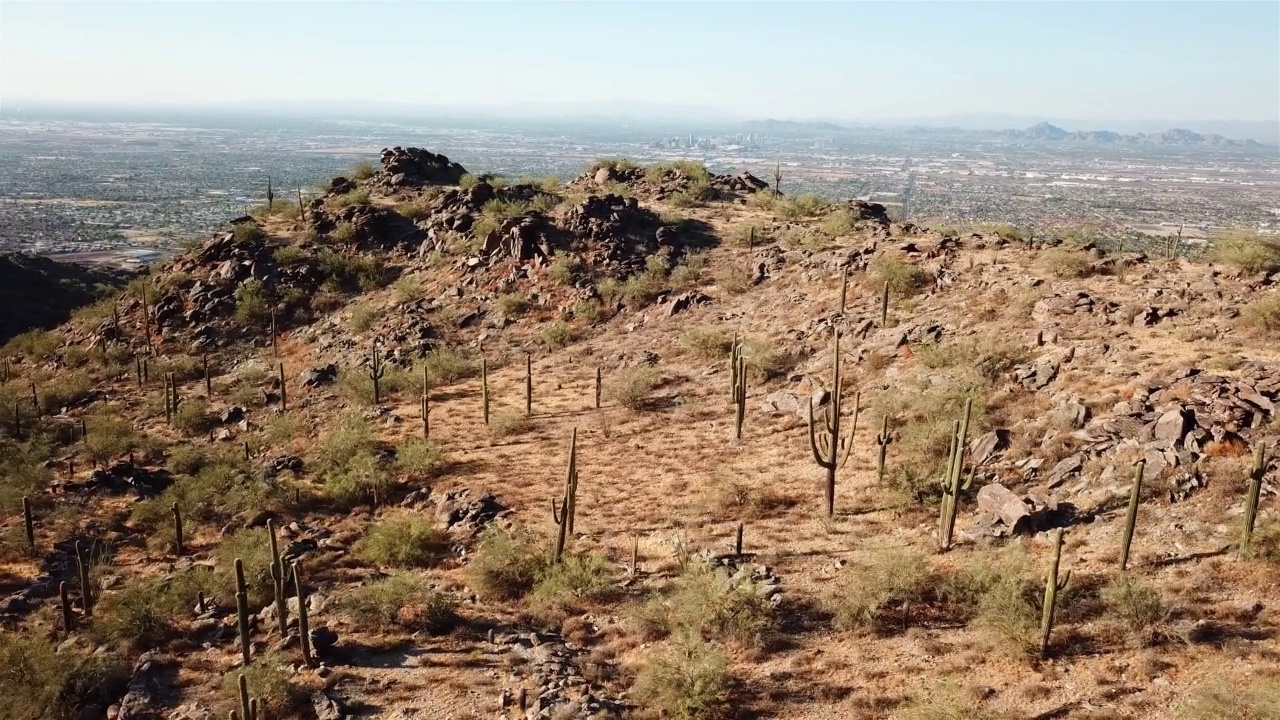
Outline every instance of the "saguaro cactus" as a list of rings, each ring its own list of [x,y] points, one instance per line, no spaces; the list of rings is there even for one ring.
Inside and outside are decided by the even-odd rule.
[[[298,624],[300,640],[304,663],[309,667],[315,667],[315,662],[312,655],[309,632],[309,621],[307,605],[308,598],[301,580],[297,561],[292,561],[291,566],[292,575],[298,602]]]
[[[90,564],[91,560],[89,549],[85,547],[82,541],[77,540],[75,547],[77,559],[83,612],[86,618],[91,618],[94,601],[90,578]]]
[[[881,326],[883,327],[887,326],[887,321],[889,298],[889,282],[885,280],[882,290],[880,308],[880,318]]]
[[[306,210],[301,187],[297,188],[297,193],[299,212],[299,217],[304,224],[307,221]]]
[[[599,410],[601,406],[602,390],[602,371],[600,366],[596,366],[595,371],[595,386],[594,390],[595,400],[595,408]]]
[[[737,524],[734,549],[734,555],[739,558],[743,553],[744,524],[740,522]]]
[[[208,360],[208,352],[202,354],[202,361],[204,381],[206,392],[206,399],[212,399],[212,390],[211,377]]]
[[[840,295],[839,313],[843,314],[846,310],[847,304],[848,275],[849,276],[848,270],[846,267],[842,273],[842,281]]]
[[[428,370],[425,365],[423,368],[423,387],[421,399],[421,412],[423,424],[423,435],[424,439],[429,439],[430,435],[430,379]]]
[[[972,475],[962,484],[963,471],[968,429],[972,408],[972,399],[968,399],[966,405],[963,420],[953,424],[954,433],[951,439],[951,451],[946,473],[941,482],[943,493],[940,508],[939,546],[942,551],[950,549],[958,506],[958,496],[961,491],[968,488],[972,480]]]
[[[278,363],[278,377],[280,388],[281,411],[286,413],[288,409],[287,384],[286,375],[283,363]]]
[[[247,592],[242,559],[236,558],[234,562],[234,567],[237,590],[235,595],[237,606],[237,625],[243,666],[247,666],[251,663],[250,646],[250,631]]]
[[[69,587],[67,582],[64,581],[59,583],[59,594],[64,633],[69,636],[74,627],[74,618],[69,593]]]
[[[1146,459],[1139,459],[1136,463],[1135,479],[1131,490],[1120,558],[1120,569],[1123,571],[1127,570],[1131,544],[1135,529]]]
[[[887,452],[887,448],[891,442],[891,435],[889,431],[889,417],[886,415],[882,417],[882,429],[875,439],[877,446],[877,484],[883,484],[886,462]]]
[[[241,707],[241,712],[246,720],[256,720],[254,712],[255,709],[250,699],[247,684],[247,678],[242,672],[238,677],[238,685]]]
[[[746,363],[741,343],[735,340],[731,350],[730,364],[731,368],[732,398],[735,408],[735,438],[741,441],[746,409],[747,387],[747,380]]]
[[[776,200],[780,194],[780,185],[782,177],[782,173],[780,167],[780,161],[775,166],[774,181],[773,196]]]
[[[565,492],[561,499],[558,513],[554,500],[552,504],[553,519],[557,526],[557,537],[553,560],[557,563],[561,562],[567,538],[572,534],[574,518],[576,511],[576,494],[578,482],[576,459],[576,427],[572,434],[565,485]]]
[[[278,341],[277,318],[275,307],[270,309],[270,337],[273,353],[279,355]]]
[[[1051,633],[1055,617],[1058,594],[1067,587],[1071,577],[1071,571],[1067,572],[1065,576],[1059,579],[1059,573],[1064,530],[1060,528],[1055,531],[1054,542],[1054,553],[1050,571],[1047,578],[1043,602],[1040,645],[1040,657],[1046,656],[1048,651]]]
[[[29,497],[25,496],[22,499],[22,503],[24,522],[25,537],[29,548],[34,549],[35,545],[33,516],[31,503]]]
[[[286,589],[286,578],[284,566],[279,551],[277,538],[273,520],[267,519],[267,526],[269,537],[271,560],[269,571],[273,584],[273,592],[279,630],[281,638],[287,637],[287,603],[285,595]]]
[[[268,210],[269,214],[273,209],[274,197],[271,176],[267,175],[267,189],[266,194]]]
[[[176,554],[180,556],[185,554],[184,549],[184,541],[183,524],[180,509],[176,502],[171,505],[171,510],[174,522],[175,540],[175,548]]]
[[[526,413],[528,416],[532,416],[532,395],[533,389],[531,353],[526,353],[525,397]]]
[[[850,432],[847,437],[841,437],[842,390],[841,377],[840,335],[838,330],[833,330],[833,377],[829,404],[820,429],[815,423],[812,396],[809,401],[808,421],[810,445],[815,462],[826,471],[825,494],[826,511],[829,517],[834,515],[835,482],[837,470],[844,467],[850,455],[856,429],[860,395],[855,395],[854,408]]]
[[[483,421],[486,426],[489,424],[489,394],[487,368],[487,358],[482,356],[481,372],[482,388],[482,411]]]
[[[380,390],[380,382],[385,374],[385,367],[380,357],[376,340],[372,345],[371,356],[371,360],[368,372],[373,388],[373,399],[374,405],[380,404],[381,397]]]
[[[1262,480],[1266,470],[1265,456],[1266,452],[1265,443],[1260,442],[1255,447],[1254,458],[1246,500],[1240,553],[1242,557],[1248,554],[1255,527],[1260,496]]]

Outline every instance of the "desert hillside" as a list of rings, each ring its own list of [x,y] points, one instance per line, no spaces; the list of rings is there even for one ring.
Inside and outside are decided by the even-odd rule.
[[[1280,718],[1280,515],[1276,495],[1280,450],[1280,248],[1234,235],[1195,259],[1124,253],[1052,239],[1024,239],[1013,227],[927,228],[894,222],[881,205],[790,195],[786,177],[716,176],[699,165],[601,161],[571,182],[488,177],[423,149],[395,148],[310,197],[276,198],[52,331],[23,333],[4,348],[0,508],[0,717],[23,718],[728,718],[1154,718]]]

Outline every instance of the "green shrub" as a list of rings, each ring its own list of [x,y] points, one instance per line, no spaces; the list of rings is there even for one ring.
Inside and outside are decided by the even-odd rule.
[[[236,224],[233,228],[233,242],[238,243],[242,243],[262,240],[267,237],[266,232],[255,222],[244,222]]]
[[[459,187],[464,190],[470,189],[479,183],[479,178],[470,173],[464,173],[459,179]]]
[[[1059,247],[1055,247],[1044,251],[1041,255],[1040,260],[1043,266],[1056,277],[1071,279],[1079,279],[1087,277],[1093,274],[1093,268],[1088,257],[1082,251]]]
[[[458,603],[448,595],[429,589],[420,576],[398,575],[380,579],[358,587],[338,599],[338,606],[362,629],[375,632],[384,631],[397,627],[434,633],[446,632],[458,622],[455,610]]]
[[[1232,266],[1248,273],[1268,273],[1280,270],[1280,243],[1264,239],[1252,233],[1238,231],[1224,234],[1211,240],[1210,253],[1215,262]]]
[[[429,473],[441,466],[444,461],[444,454],[438,445],[431,440],[420,438],[411,438],[398,448],[397,455],[397,465],[404,471],[414,475],[421,475]]]
[[[490,434],[497,438],[504,438],[525,433],[532,429],[532,422],[528,416],[521,412],[510,411],[497,413],[490,420],[488,427]]]
[[[360,303],[352,307],[348,325],[350,329],[356,332],[367,332],[372,326],[384,313],[383,309],[377,307],[371,303]]]
[[[825,217],[820,225],[821,233],[832,239],[853,234],[858,229],[859,221],[852,211],[848,208],[839,208]]]
[[[991,585],[981,597],[977,609],[979,625],[991,632],[1013,652],[1023,656],[1038,653],[1040,625],[1040,601],[1043,591],[1043,583],[1022,575],[1005,575]],[[1063,598],[1060,594],[1060,605]]]
[[[119,590],[105,594],[95,608],[94,631],[109,641],[125,644],[135,650],[142,650],[158,647],[178,634],[177,618],[185,617],[200,591],[213,598],[222,589],[214,572],[202,566],[193,566],[173,577],[123,584]]]
[[[617,171],[625,171],[635,169],[638,167],[634,162],[623,158],[603,158],[598,160],[588,168],[588,173],[593,175],[599,170],[607,167]]]
[[[238,676],[244,673],[250,697],[259,699],[259,715],[271,718],[295,717],[299,709],[304,705],[307,698],[306,692],[295,682],[290,658],[274,651],[253,658],[252,664],[247,667],[234,669],[223,676],[221,684],[221,706],[224,716],[231,710],[240,708],[240,697],[238,687]]]
[[[402,276],[392,283],[392,288],[395,293],[395,298],[397,303],[403,304],[423,299],[426,295],[427,289],[421,278],[414,276]]]
[[[548,564],[548,552],[528,532],[517,528],[505,529],[491,524],[482,534],[467,566],[467,571],[472,589],[483,599],[502,600],[521,597],[532,589]]]
[[[623,289],[622,283],[613,278],[604,278],[597,283],[597,291],[605,303],[612,304],[618,301],[622,296]]]
[[[352,223],[343,221],[338,223],[328,234],[329,241],[340,244],[347,243],[354,241],[356,237],[356,228]]]
[[[458,353],[450,349],[441,347],[431,351],[422,361],[422,365],[430,379],[433,386],[444,384],[450,384],[475,375],[478,371],[477,367]],[[421,369],[414,371],[415,378],[421,376]]]
[[[173,428],[188,436],[207,434],[214,420],[208,409],[208,404],[202,399],[194,398],[182,399],[172,419]]]
[[[684,257],[682,262],[672,269],[669,278],[672,287],[679,289],[686,289],[694,287],[701,282],[706,263],[706,257],[700,253],[690,253]]]
[[[396,212],[409,221],[414,222],[425,219],[432,213],[432,208],[429,202],[421,199],[397,204],[395,207]]]
[[[1247,323],[1264,331],[1273,333],[1280,330],[1280,292],[1273,292],[1250,299],[1243,310],[1243,315]]]
[[[541,335],[543,342],[549,349],[554,350],[562,349],[573,343],[576,339],[576,333],[570,325],[563,320],[558,320],[543,329]]]
[[[775,623],[773,607],[758,585],[749,579],[733,579],[700,562],[693,562],[686,567],[669,596],[654,595],[641,608],[638,617],[643,635],[654,638],[687,633],[709,639],[735,642],[742,645],[756,645],[762,642]]]
[[[340,253],[330,249],[326,249],[317,254],[316,258],[321,274],[327,279],[325,284],[331,284],[343,289],[357,288],[366,291],[385,285],[387,272],[382,259],[376,255],[363,254]]]
[[[611,565],[607,558],[597,554],[580,556],[565,554],[560,563],[549,565],[539,575],[531,592],[530,603],[536,610],[565,610],[580,607],[582,603],[592,603],[603,602],[617,593],[618,588]]]
[[[400,567],[427,567],[439,561],[448,554],[448,539],[445,533],[419,517],[407,514],[397,514],[385,518],[368,527],[364,536],[355,547],[357,555],[370,562],[381,566]]]
[[[114,414],[101,413],[86,417],[85,424],[88,432],[82,443],[88,457],[94,464],[105,465],[139,447],[140,439],[132,424],[128,421]]]
[[[5,701],[4,717],[14,720],[74,720],[79,718],[104,716],[107,707],[121,698],[126,690],[130,676],[129,666],[112,653],[85,652],[74,646],[60,650],[52,643],[40,637],[14,632],[0,633],[0,695]]]
[[[863,629],[882,633],[895,625],[902,625],[902,615],[886,617],[886,610],[919,604],[920,599],[930,588],[930,572],[923,556],[915,552],[894,549],[879,551],[852,563],[842,572],[826,602],[833,615],[836,626],[842,629]]]
[[[723,652],[696,636],[680,636],[667,645],[664,650],[649,658],[640,671],[631,694],[644,706],[666,717],[682,720],[715,720],[729,716],[730,710],[729,698],[731,683],[727,660]]]
[[[620,371],[606,384],[605,393],[610,399],[629,410],[637,411],[645,409],[649,404],[651,397],[661,378],[661,373],[657,368],[646,364],[641,364]]]
[[[725,359],[731,351],[733,342],[729,335],[720,329],[707,327],[695,327],[684,332],[681,338],[683,343],[700,357],[711,360]]]
[[[599,305],[593,301],[584,299],[575,304],[573,311],[574,317],[578,318],[589,324],[593,324],[599,320],[601,313],[601,309]]]
[[[274,300],[271,292],[262,281],[256,278],[250,278],[239,285],[234,293],[236,306],[235,311],[235,317],[241,324],[258,324],[269,322],[271,310]]]
[[[58,375],[55,381],[38,384],[37,395],[41,409],[43,415],[58,414],[65,408],[85,400],[93,391],[93,381],[87,372],[77,371],[75,372],[64,372]],[[9,414],[12,418],[12,405]]]
[[[264,607],[273,598],[273,582],[270,576],[270,568],[272,561],[268,531],[262,527],[241,530],[223,539],[216,551],[217,570],[222,582],[228,593],[235,593],[235,580],[234,565],[236,559],[240,559],[243,565],[248,598],[250,605],[255,608]]]
[[[582,270],[582,264],[574,257],[567,254],[559,254],[548,268],[548,274],[552,281],[563,286],[569,286],[573,284],[576,278]]]
[[[705,182],[709,181],[711,176],[709,171],[701,162],[684,160],[654,164],[645,168],[645,179],[653,183],[660,183],[664,181],[667,174],[672,173],[679,174],[695,182],[701,181]]]
[[[947,683],[915,698],[896,710],[889,717],[893,720],[1011,720],[1018,717],[984,707],[978,699],[961,691],[951,684]]]
[[[917,265],[895,254],[879,253],[871,260],[869,268],[878,286],[888,282],[892,294],[895,298],[910,297],[925,289],[932,280],[927,273]]]
[[[367,180],[375,175],[378,171],[377,165],[370,161],[362,161],[353,166],[350,174],[352,179],[359,181]]]
[[[1169,636],[1167,624],[1169,611],[1160,592],[1156,587],[1146,584],[1127,574],[1120,574],[1112,579],[1102,592],[1102,598],[1110,615],[1127,631],[1139,646],[1149,645]]]
[[[518,317],[528,311],[531,307],[530,301],[524,296],[518,293],[507,293],[498,296],[494,303],[494,307],[505,317],[510,318]]]
[[[28,357],[39,358],[49,357],[61,346],[66,342],[66,338],[60,333],[53,331],[34,329],[22,333],[12,338],[4,347],[4,355],[9,356],[20,354]]]

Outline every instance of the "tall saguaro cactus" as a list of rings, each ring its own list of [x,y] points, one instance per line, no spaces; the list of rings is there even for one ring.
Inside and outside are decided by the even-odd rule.
[[[423,371],[423,386],[421,400],[421,412],[423,424],[423,435],[424,439],[430,439],[430,379],[428,369],[424,364]]]
[[[287,385],[285,369],[282,362],[278,364],[278,377],[280,389],[281,412],[288,412],[288,404]]]
[[[526,411],[526,415],[532,416],[532,395],[533,391],[532,364],[531,353],[526,353],[525,397]]]
[[[483,421],[486,426],[489,424],[489,394],[487,364],[487,359],[482,355],[481,370],[482,394],[482,411]]]
[[[368,372],[369,376],[372,380],[374,405],[380,404],[381,397],[380,392],[381,387],[380,382],[385,374],[385,366],[379,355],[377,341],[372,344],[371,361]]]
[[[875,439],[877,446],[877,484],[883,484],[886,463],[887,449],[892,440],[889,430],[889,420],[888,415],[882,416],[882,428]]]
[[[24,519],[24,531],[26,540],[29,548],[34,550],[35,546],[34,525],[33,518],[32,507],[29,497],[25,496],[21,499]]]
[[[830,402],[823,417],[821,429],[815,422],[812,396],[809,400],[808,421],[810,446],[816,463],[826,471],[825,498],[826,510],[829,517],[834,515],[835,484],[837,470],[844,467],[850,455],[856,430],[860,396],[855,394],[854,409],[850,431],[847,437],[841,437],[843,393],[841,379],[840,335],[838,330],[833,330],[833,376]]]
[[[1071,571],[1067,571],[1066,575],[1059,580],[1059,575],[1063,537],[1063,530],[1060,528],[1055,531],[1054,542],[1054,553],[1050,571],[1047,578],[1043,602],[1040,645],[1039,649],[1041,657],[1047,656],[1056,610],[1058,593],[1066,589],[1071,577]]]
[[[291,562],[291,572],[298,601],[298,625],[301,647],[304,663],[308,667],[314,667],[315,663],[312,652],[309,630],[309,621],[307,604],[308,598],[303,584],[301,580],[297,560]]]
[[[179,557],[185,554],[183,523],[180,508],[175,501],[171,506],[171,511],[174,523],[175,539],[175,552]]]
[[[1120,558],[1120,571],[1126,571],[1130,553],[1131,543],[1134,535],[1145,466],[1145,459],[1139,459],[1136,463],[1135,479],[1131,490]]]
[[[269,537],[271,560],[269,571],[273,584],[273,593],[279,630],[281,638],[287,637],[287,603],[285,595],[287,582],[287,578],[279,550],[275,527],[272,519],[267,519],[267,526]]]
[[[553,561],[559,563],[562,558],[567,538],[573,533],[574,518],[576,514],[576,495],[578,483],[578,478],[576,458],[576,440],[577,432],[575,427],[572,434],[565,484],[565,490],[560,502],[558,513],[554,500],[552,504],[553,519],[557,526],[557,537]]]
[[[251,663],[250,642],[250,628],[247,592],[242,559],[236,558],[234,562],[234,567],[237,590],[235,595],[237,606],[237,623],[242,665],[247,667]]]
[[[600,409],[601,405],[602,391],[603,386],[602,379],[602,370],[600,366],[596,366],[595,371],[595,382],[594,393],[595,409]]]
[[[86,618],[91,618],[94,600],[90,576],[90,564],[91,560],[89,548],[84,547],[83,541],[77,540],[75,547],[77,558],[83,613]]]
[[[780,185],[782,177],[780,162],[775,165],[773,196],[776,200],[780,194]]]
[[[1262,481],[1266,468],[1265,456],[1266,452],[1265,443],[1260,442],[1255,447],[1254,458],[1246,500],[1243,530],[1240,551],[1241,556],[1247,556],[1255,528]]]
[[[267,186],[266,195],[268,212],[272,212],[274,201],[274,195],[271,177],[268,173],[267,180]]]
[[[735,438],[740,441],[746,413],[747,381],[746,363],[742,344],[735,339],[731,349],[730,364],[731,368],[732,398],[735,408]]]
[[[967,442],[967,435],[972,409],[972,398],[966,401],[965,413],[962,421],[957,421],[953,426],[953,435],[951,439],[951,450],[946,473],[941,482],[943,493],[940,507],[939,548],[944,551],[951,547],[954,527],[958,508],[958,498],[961,491],[968,488],[972,480],[972,475],[962,484],[961,479],[963,475],[964,459]]]
[[[849,275],[847,267],[842,271],[842,281],[840,295],[839,313],[843,314],[846,311],[847,303],[848,277]]]
[[[889,299],[889,282],[885,280],[882,290],[880,308],[880,319],[881,327],[887,327],[887,322]]]

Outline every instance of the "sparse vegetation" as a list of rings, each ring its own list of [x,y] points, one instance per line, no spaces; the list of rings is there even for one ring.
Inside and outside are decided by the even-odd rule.
[[[472,557],[467,566],[471,587],[482,598],[502,600],[520,597],[531,590],[548,563],[549,557],[546,551],[527,531],[518,528],[506,529],[492,524],[481,536]]]
[[[445,633],[457,623],[456,600],[445,594],[429,588],[423,578],[411,575],[397,575],[370,582],[355,589],[340,598],[339,605],[358,626],[369,631],[381,632],[399,628],[410,631],[422,630],[431,633]]]
[[[1268,273],[1280,270],[1280,243],[1259,237],[1255,234],[1237,231],[1223,234],[1212,239],[1210,246],[1210,255],[1215,262],[1231,266],[1248,273]]]
[[[396,514],[387,517],[370,526],[356,548],[356,552],[364,559],[379,566],[390,567],[427,567],[440,561],[447,554],[447,538],[444,533],[424,519],[408,514]]]
[[[929,590],[931,577],[923,556],[902,550],[886,550],[871,555],[852,564],[838,581],[827,601],[838,627],[846,630],[855,629],[885,632],[893,626],[901,630],[908,626],[910,608],[920,604],[922,595]]]
[[[887,282],[894,298],[912,297],[926,288],[931,281],[927,273],[917,265],[906,260],[896,254],[880,253],[873,258],[870,264],[870,270],[878,287]]]
[[[646,408],[661,376],[660,370],[650,365],[638,365],[618,372],[611,380],[606,388],[607,395],[612,401],[629,410],[638,411]]]
[[[541,335],[544,344],[551,350],[556,350],[564,348],[571,344],[577,339],[577,335],[573,328],[568,323],[563,320],[558,320],[542,330]]]
[[[686,720],[716,720],[729,714],[729,694],[731,682],[727,659],[721,650],[695,636],[683,636],[674,640],[642,667],[633,689],[634,696],[646,706],[662,716]]]

